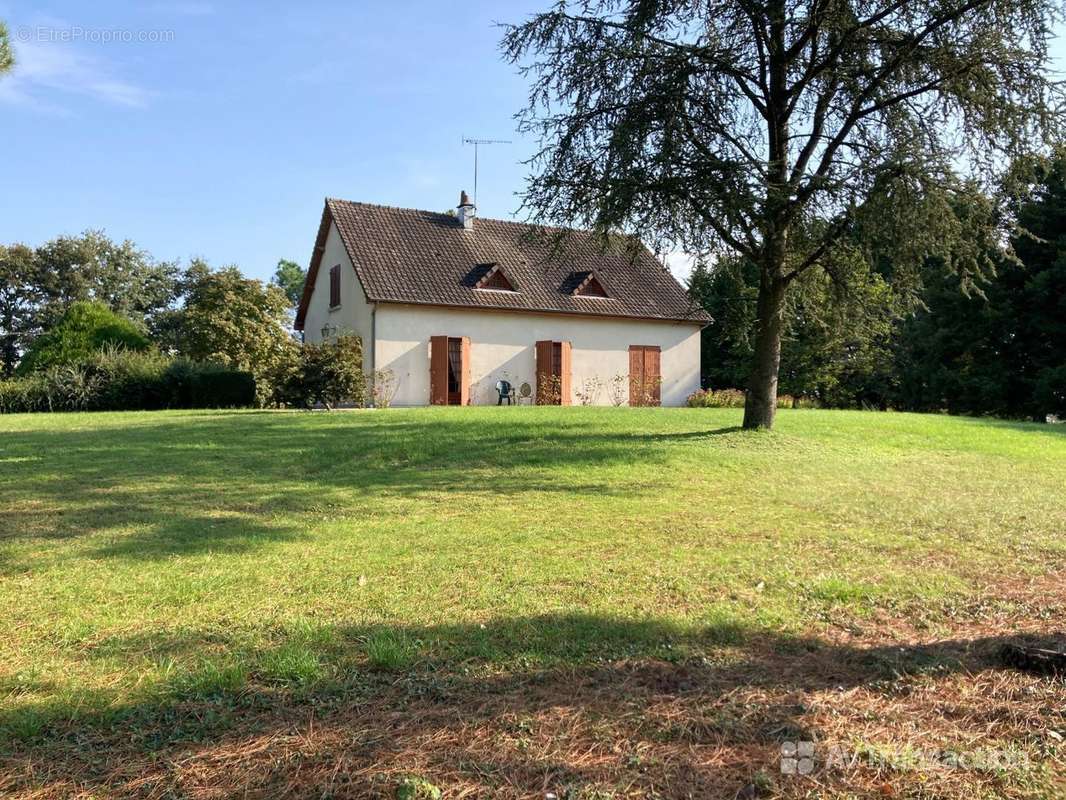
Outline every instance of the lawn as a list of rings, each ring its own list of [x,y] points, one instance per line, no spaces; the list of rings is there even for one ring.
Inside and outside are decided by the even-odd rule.
[[[334,412],[179,412],[0,416],[0,794],[30,797],[388,796],[428,780],[450,797],[654,797],[781,796],[1050,797],[1062,792],[1066,761],[1066,690],[1061,679],[1004,669],[996,656],[1005,641],[1053,643],[1066,626],[1066,428],[938,416],[783,410],[774,433],[741,431],[736,410],[503,408]],[[818,747],[813,775],[781,774],[781,743],[810,740]],[[898,757],[933,750],[999,754],[1001,761],[956,768]],[[859,755],[853,764],[826,763],[834,744]]]

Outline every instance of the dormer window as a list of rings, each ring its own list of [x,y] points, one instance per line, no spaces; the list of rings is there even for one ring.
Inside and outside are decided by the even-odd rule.
[[[487,265],[480,265],[485,269],[484,274],[474,283],[474,288],[480,290],[486,290],[512,292],[517,292],[516,287],[504,273],[498,264],[489,264]]]
[[[570,281],[573,286],[570,293],[574,296],[607,298],[609,296],[603,283],[595,271],[588,271],[574,273]]]

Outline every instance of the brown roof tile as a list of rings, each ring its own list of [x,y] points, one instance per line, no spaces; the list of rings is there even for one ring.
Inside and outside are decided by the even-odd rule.
[[[700,324],[710,320],[706,313],[692,302],[675,278],[643,247],[635,254],[617,245],[604,249],[600,240],[587,232],[562,230],[487,218],[476,218],[473,230],[465,230],[456,218],[446,214],[327,199],[296,323],[300,330],[315,281],[330,220],[334,221],[369,301],[688,321]],[[575,274],[585,275],[594,270],[609,288],[609,298],[573,295]],[[518,290],[514,293],[475,289],[475,283],[496,264]]]

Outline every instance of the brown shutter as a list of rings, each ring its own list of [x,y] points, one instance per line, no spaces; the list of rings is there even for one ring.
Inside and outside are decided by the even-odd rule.
[[[336,265],[330,269],[330,307],[333,308],[340,305],[340,265]]]
[[[644,363],[643,349],[641,346],[631,345],[629,351],[630,406],[637,406],[642,404],[642,391]]]
[[[649,404],[657,406],[661,404],[661,348],[657,346],[644,346],[644,363],[645,399]]]
[[[466,406],[470,404],[470,341],[469,337],[461,337],[461,359],[460,382],[460,405]]]
[[[433,336],[430,340],[430,403],[434,405],[447,405],[448,399],[448,336]]]
[[[564,340],[561,344],[560,373],[560,405],[571,405],[571,342]]]
[[[535,342],[536,378],[535,390],[536,394],[536,403],[539,405],[552,404],[550,388],[552,384],[551,379],[552,341],[548,340]]]

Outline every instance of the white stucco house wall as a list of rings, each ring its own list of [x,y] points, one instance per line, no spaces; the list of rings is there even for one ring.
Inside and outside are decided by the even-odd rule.
[[[464,192],[455,215],[327,199],[295,324],[309,343],[352,332],[362,338],[366,371],[388,371],[395,384],[394,406],[499,403],[498,381],[510,382],[523,402],[612,405],[617,404],[680,406],[700,385],[700,329],[710,320],[665,268],[644,247],[605,246],[590,234],[478,217]]]

